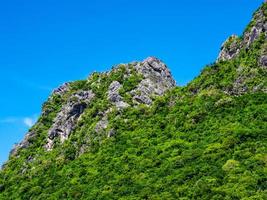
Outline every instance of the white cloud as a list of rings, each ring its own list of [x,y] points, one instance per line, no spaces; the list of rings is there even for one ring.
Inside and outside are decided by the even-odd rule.
[[[34,125],[35,121],[35,119],[28,117],[27,117],[23,119],[24,124],[29,127],[32,127]]]
[[[26,117],[8,117],[0,119],[0,124],[18,124],[26,126],[30,128],[31,127],[35,124],[38,118],[38,115],[32,115],[34,116]]]

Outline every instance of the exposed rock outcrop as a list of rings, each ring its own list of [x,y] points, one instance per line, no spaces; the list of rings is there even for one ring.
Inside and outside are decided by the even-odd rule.
[[[137,71],[144,76],[144,78],[138,85],[136,89],[130,92],[133,96],[134,100],[139,103],[143,103],[149,105],[152,103],[151,97],[152,95],[161,96],[168,90],[176,86],[176,82],[175,81],[172,77],[171,73],[167,67],[163,62],[158,59],[154,57],[149,57],[142,62],[137,64],[136,67]]]
[[[266,37],[267,25],[267,17],[265,12],[264,9],[261,8],[254,14],[253,19],[251,23],[251,28],[248,29],[244,34],[243,38],[244,38],[243,42],[243,46],[248,47],[257,39],[258,39],[261,34],[264,33]]]
[[[224,42],[221,48],[221,50],[219,54],[218,60],[220,60],[224,61],[229,60],[233,58],[237,55],[239,54],[241,47],[241,43],[239,37],[236,35],[232,35]]]
[[[262,55],[264,56],[261,56],[260,60],[260,64],[264,67],[267,68],[267,55]]]
[[[244,31],[243,37],[239,37],[235,35],[230,36],[223,44],[220,51],[217,61],[224,61],[229,60],[239,55],[240,50],[244,48],[249,48],[251,44],[261,36],[261,34],[264,34],[266,39],[267,39],[267,17],[263,7],[262,7],[255,13],[251,22],[249,26],[245,32]]]
[[[168,90],[176,86],[176,84],[167,66],[160,60],[154,57],[150,57],[141,62],[132,62],[134,63],[120,65],[112,69],[111,71],[104,74],[105,76],[109,76],[121,67],[125,67],[125,71],[123,75],[124,80],[132,76],[140,75],[142,78],[133,89],[127,92],[131,97],[132,105],[142,104],[151,105],[153,100],[152,96],[161,96]],[[52,150],[57,140],[62,143],[69,138],[70,134],[75,130],[77,123],[79,119],[95,96],[92,90],[82,90],[73,94],[69,94],[71,83],[66,83],[54,90],[50,98],[57,94],[63,98],[67,98],[68,99],[61,102],[64,102],[59,112],[53,122],[53,124],[48,131],[47,140],[44,148],[48,151]],[[120,90],[123,89],[123,85],[118,80],[114,80],[109,86],[106,92],[108,101],[115,106],[115,109],[122,110],[130,106],[129,102],[127,103],[123,96],[120,94]],[[114,110],[114,108],[109,108],[102,113],[98,122],[95,127],[96,133],[106,132],[107,137],[111,137],[115,135],[116,131],[113,127],[108,128],[109,124],[108,114]],[[15,155],[19,149],[29,147],[31,138],[35,137],[35,132],[29,132],[21,143],[17,144],[11,152],[11,155]],[[42,116],[48,116],[50,112],[53,112],[53,109],[49,107],[42,111]],[[99,78],[95,84],[99,84],[100,79]]]
[[[124,80],[125,79],[133,75],[131,70],[133,69],[138,74],[142,76],[142,79],[133,90],[129,91],[128,92],[132,98],[131,101],[135,104],[144,104],[148,105],[152,104],[152,96],[159,96],[163,95],[168,90],[176,86],[175,80],[172,77],[171,73],[167,67],[163,62],[158,59],[154,57],[149,57],[142,62],[135,62],[128,64],[121,64],[113,68],[111,72],[108,72],[109,75],[112,72],[117,72],[121,66],[125,68]],[[107,92],[107,97],[108,101],[115,105],[116,109],[121,110],[126,108],[130,106],[123,98],[120,94],[120,90],[124,86],[118,81],[113,81],[110,85]],[[103,115],[100,121],[96,125],[95,130],[98,134],[102,131],[107,129],[109,122],[107,117],[108,113],[112,112],[112,108],[103,113]],[[116,130],[112,129],[107,132],[107,137],[111,137],[116,134]]]
[[[88,104],[91,102],[95,95],[92,91],[82,91],[72,95],[66,105],[64,105],[61,111],[57,116],[51,129],[49,130],[48,135],[47,143],[45,146],[46,150],[51,150],[53,147],[55,138],[59,137],[59,138],[62,144],[65,140],[66,140],[74,129],[75,129],[78,118],[82,115]]]
[[[103,130],[107,129],[109,121],[108,123],[108,121],[107,116],[105,116],[96,124],[95,129],[95,131],[98,133]]]
[[[18,151],[18,150],[22,149],[27,148],[29,147],[31,143],[30,142],[31,139],[35,137],[36,133],[35,135],[35,132],[31,131],[29,131],[25,136],[23,140],[20,143],[16,144],[15,145],[12,150],[11,149],[10,155],[13,156],[17,155]]]
[[[155,95],[156,96],[160,96],[164,94],[168,90],[176,86],[176,83],[171,74],[167,66],[160,60],[154,57],[149,57],[142,62],[135,62],[128,64],[123,64],[119,65],[112,70],[114,71],[118,70],[119,67],[123,65],[126,69],[124,77],[129,77],[131,74],[130,69],[131,67],[139,73],[143,78],[134,90],[128,92],[133,96],[133,99],[135,102],[149,105],[152,103],[151,96]],[[122,107],[125,105],[119,106],[122,101],[122,97],[119,95],[119,91],[122,86],[118,81],[115,81],[110,84],[108,95],[108,99],[112,102],[117,102],[117,107]]]
[[[70,83],[64,83],[64,84],[60,86],[56,89],[53,91],[52,96],[54,94],[61,95],[65,94],[69,89]]]
[[[125,103],[123,100],[123,99],[119,93],[119,91],[122,86],[118,81],[113,81],[109,87],[108,92],[108,100],[114,104],[118,109],[121,109],[125,108],[129,106],[129,104]]]
[[[21,142],[17,144],[15,144],[13,148],[10,152],[10,156],[16,156],[19,150],[22,149],[27,148],[31,145],[31,141],[36,135],[34,131],[29,131],[25,136]],[[62,96],[63,95],[67,92],[69,91],[70,83],[64,83],[64,84],[60,86],[52,92],[50,98],[54,95],[58,95]],[[50,110],[45,109],[47,110],[42,110],[41,116],[42,115],[48,115],[50,111]]]

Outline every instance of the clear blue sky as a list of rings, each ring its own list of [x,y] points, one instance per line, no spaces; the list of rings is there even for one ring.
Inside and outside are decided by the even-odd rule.
[[[1,1],[0,10],[0,89],[1,93],[0,104],[0,164],[6,160],[13,144],[21,140],[29,127],[36,119],[39,114],[42,103],[46,100],[52,89],[65,82],[85,78],[93,71],[109,70],[112,65],[137,60],[142,60],[151,55],[160,58],[168,65],[179,85],[184,85],[197,76],[203,66],[212,62],[216,59],[221,43],[232,34],[241,34],[245,26],[250,20],[252,14],[261,4],[264,0],[129,0],[28,0],[24,1],[18,0]]]

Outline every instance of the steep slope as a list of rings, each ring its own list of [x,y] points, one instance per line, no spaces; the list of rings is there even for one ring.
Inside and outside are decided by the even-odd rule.
[[[110,72],[102,73],[93,73],[87,80],[67,83],[55,90],[49,99],[44,105],[42,114],[36,125],[32,128],[21,143],[17,144],[10,154],[16,156],[18,152],[27,149],[36,144],[35,140],[41,139],[43,143],[43,137],[46,137],[46,143],[43,150],[52,151],[53,147],[64,143],[74,131],[78,130],[79,124],[83,122],[90,114],[90,130],[97,133],[99,137],[101,131],[108,128],[108,116],[115,112],[120,111],[128,107],[135,107],[140,104],[151,105],[153,97],[161,96],[169,89],[174,87],[175,83],[166,65],[154,57],[150,57],[142,62],[135,62],[128,64],[121,64],[113,68]],[[49,132],[41,136],[39,128],[45,125],[44,132]],[[79,136],[82,139],[86,139]]]
[[[23,141],[16,146],[11,152],[10,158],[0,173],[0,199],[215,199],[266,199],[267,171],[267,97],[266,72],[267,44],[266,40],[267,4],[265,3],[257,10],[242,37],[232,36],[224,43],[217,62],[204,68],[201,74],[185,87],[175,87],[175,83],[166,65],[156,58],[151,57],[143,61],[115,66],[109,73],[94,73],[86,80],[68,83],[55,90],[43,107],[43,111],[37,123],[31,129]]]

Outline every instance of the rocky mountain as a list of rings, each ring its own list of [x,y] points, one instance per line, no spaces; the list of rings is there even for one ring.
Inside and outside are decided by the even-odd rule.
[[[64,84],[55,90],[47,102],[44,106],[41,118],[45,118],[50,115],[51,110],[45,106],[57,98],[62,101],[61,107],[56,114],[56,117],[53,119],[52,124],[48,131],[46,145],[45,143],[44,149],[48,151],[52,150],[54,145],[58,140],[62,143],[69,138],[70,135],[76,128],[78,121],[82,119],[84,113],[87,107],[96,102],[105,100],[103,103],[107,109],[99,110],[94,117],[98,117],[99,119],[95,126],[94,130],[98,133],[108,127],[108,114],[116,111],[120,111],[128,107],[135,107],[141,104],[148,105],[152,105],[152,97],[161,96],[168,90],[176,86],[175,81],[172,77],[170,71],[164,63],[158,59],[153,57],[149,57],[142,62],[135,62],[128,64],[121,64],[113,68],[110,72],[104,73],[94,73],[87,80],[79,82],[67,83]],[[31,141],[34,137],[38,137],[34,130],[33,130],[26,134],[25,138],[21,143],[17,144],[11,152],[11,155],[16,156],[19,150],[27,148],[31,145]],[[112,131],[114,135],[114,130],[110,130],[107,136],[110,136]],[[104,83],[106,87],[102,88]]]
[[[22,142],[16,145],[10,154],[10,158],[0,172],[0,199],[199,199],[266,199],[267,176],[266,172],[267,162],[267,78],[267,5],[265,2],[255,13],[242,36],[231,36],[223,45],[217,61],[203,69],[200,75],[184,87],[177,87],[169,69],[162,61],[154,57],[150,57],[141,62],[115,65],[109,72],[92,74],[85,80],[65,83],[53,92],[43,106],[41,115],[37,122],[29,131]]]

